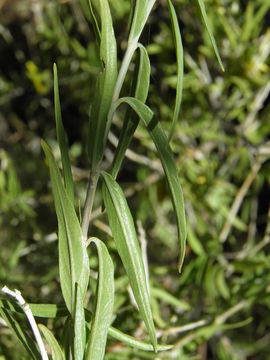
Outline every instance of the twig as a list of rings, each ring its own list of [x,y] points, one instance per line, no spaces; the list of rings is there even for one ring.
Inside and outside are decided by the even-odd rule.
[[[252,256],[254,256],[264,247],[270,243],[270,207],[269,205],[268,214],[268,218],[266,227],[264,236],[262,240],[253,248],[251,252]]]
[[[16,300],[22,308],[29,322],[32,329],[37,342],[38,346],[40,350],[41,356],[43,360],[48,360],[48,356],[42,339],[38,328],[34,317],[32,313],[28,303],[26,303],[20,292],[16,288],[15,291],[10,290],[7,286],[2,287],[2,292],[10,296]]]
[[[258,159],[253,165],[251,170],[242,185],[237,193],[227,219],[223,227],[219,237],[220,242],[224,242],[226,241],[230,231],[233,221],[237,214],[246,195],[250,187],[257,175],[259,171],[262,164],[262,161]]]
[[[168,329],[161,329],[157,331],[157,336],[172,335],[183,333],[188,331],[196,329],[200,327],[204,326],[210,322],[208,321],[204,319],[205,320],[201,320],[194,322],[181,326],[176,327],[172,327]]]

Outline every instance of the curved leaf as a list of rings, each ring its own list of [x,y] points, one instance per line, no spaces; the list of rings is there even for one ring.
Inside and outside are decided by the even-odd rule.
[[[115,152],[111,175],[112,174],[115,179],[119,171],[127,149],[132,139],[132,137],[139,123],[139,119],[135,112],[128,108],[127,109],[124,120],[123,125],[119,139],[117,148]],[[150,79],[150,63],[148,55],[146,50],[143,45],[139,44],[139,61],[137,61],[133,79],[134,79],[131,91],[131,95],[143,102],[145,102],[148,94]]]
[[[58,223],[59,260],[60,283],[65,302],[68,309],[72,315],[74,314],[75,294],[75,285],[76,283],[80,284],[83,298],[85,295],[88,283],[89,273],[89,262],[85,244],[82,241],[82,237],[80,225],[72,203],[71,202],[63,185],[60,173],[50,148],[44,141],[40,141],[49,165],[51,180]]]
[[[216,43],[214,36],[211,29],[207,14],[205,9],[204,0],[198,0],[198,2],[201,12],[204,23],[211,41],[216,57],[219,63],[220,67],[223,72],[225,71]]]
[[[101,37],[100,44],[100,59],[103,66],[103,70],[99,75],[97,83],[96,90],[90,116],[89,125],[88,153],[91,164],[91,168],[94,173],[103,156],[106,138],[106,126],[108,113],[111,105],[113,93],[117,75],[117,50],[109,5],[107,0],[100,0]]]
[[[55,114],[57,138],[61,153],[61,158],[63,169],[63,174],[66,191],[72,203],[74,203],[74,191],[72,175],[70,161],[68,151],[67,141],[66,136],[63,125],[62,120],[60,101],[59,94],[58,80],[57,67],[55,63],[53,68],[54,72],[54,92]]]
[[[171,0],[167,0],[168,5],[169,9],[172,28],[175,47],[176,48],[177,70],[177,75],[176,96],[175,105],[173,117],[173,120],[168,139],[169,142],[173,135],[175,128],[179,115],[182,98],[184,71],[183,48],[180,30],[176,13],[173,5]]]
[[[129,208],[122,190],[115,180],[108,173],[102,172],[102,175],[104,180],[102,189],[104,202],[106,207],[110,225],[117,249],[122,261],[129,279],[140,313],[146,325],[150,338],[155,350],[157,349],[157,342],[150,304],[150,296],[147,287],[146,277],[141,252],[137,238],[133,220]]]
[[[169,186],[177,220],[179,243],[180,250],[179,259],[179,273],[181,270],[185,254],[186,236],[186,224],[183,194],[178,175],[172,151],[170,147],[166,136],[159,122],[153,119],[153,113],[147,106],[137,99],[128,97],[126,97],[118,100],[116,107],[123,103],[127,103],[137,114],[143,122],[150,134],[154,142],[158,152]]]
[[[132,8],[133,14],[130,33],[129,32],[129,37],[128,42],[130,43],[133,41],[138,41],[139,38],[147,20],[154,4],[156,0],[139,0],[141,1],[136,1],[135,6],[134,8],[134,1]]]
[[[113,327],[110,327],[108,332],[109,336],[124,343],[125,344],[136,349],[146,351],[153,351],[154,349],[152,344],[139,340],[131,336],[124,333]],[[157,350],[158,352],[171,350],[170,349],[174,346],[170,345],[157,345]]]
[[[42,332],[51,349],[52,355],[52,359],[55,360],[65,360],[65,358],[60,346],[55,338],[53,334],[47,327],[42,324],[37,325]]]
[[[95,243],[98,251],[99,264],[98,279],[95,308],[92,320],[90,336],[86,355],[86,359],[97,360],[102,360],[104,356],[107,339],[108,330],[112,320],[114,297],[114,266],[105,244],[97,238],[91,238],[91,242]]]

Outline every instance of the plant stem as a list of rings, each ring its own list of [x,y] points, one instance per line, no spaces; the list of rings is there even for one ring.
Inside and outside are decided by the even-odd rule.
[[[90,175],[90,177],[87,190],[86,198],[83,212],[82,223],[82,239],[84,243],[87,241],[87,237],[91,214],[95,195],[97,184],[99,178],[99,174],[100,173],[96,172]]]
[[[115,104],[116,102],[119,98],[122,86],[128,70],[131,61],[134,53],[137,48],[138,44],[137,38],[136,38],[129,44],[128,45],[119,71],[114,90],[112,101],[108,115],[108,119],[105,134],[109,134],[109,131],[113,117],[115,110]],[[107,139],[107,135],[106,135],[106,139]]]

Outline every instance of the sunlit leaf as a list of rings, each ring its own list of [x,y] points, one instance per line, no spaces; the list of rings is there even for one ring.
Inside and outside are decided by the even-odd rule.
[[[60,173],[52,153],[48,145],[43,140],[41,144],[46,156],[49,166],[54,199],[58,222],[59,263],[60,279],[62,292],[65,300],[66,305],[72,315],[74,313],[75,293],[75,284],[79,283],[82,290],[82,298],[85,295],[88,283],[89,273],[89,263],[88,256],[86,252],[86,246],[82,241],[82,236],[79,222],[75,212],[73,204],[71,202],[63,185]]]
[[[108,251],[104,243],[96,238],[91,238],[91,243],[95,243],[98,251],[99,264],[98,277],[98,282],[96,294],[95,308],[93,314],[91,328],[90,337],[86,354],[86,359],[96,360],[103,359],[104,357],[105,350],[107,339],[108,330],[112,320],[114,299],[114,266]]]
[[[42,332],[51,349],[52,355],[52,359],[55,360],[65,360],[65,358],[60,346],[57,341],[55,337],[51,331],[45,326],[42,324],[37,325]]]
[[[179,245],[180,249],[179,256],[179,272],[181,269],[185,255],[186,235],[186,225],[184,203],[183,195],[172,151],[168,143],[168,140],[160,124],[153,116],[153,112],[144,104],[137,99],[126,97],[121,99],[117,102],[116,107],[122,103],[126,103],[131,106],[143,122],[150,134],[155,144],[168,182],[174,207],[176,214],[179,238]]]
[[[66,136],[63,125],[62,120],[60,101],[59,95],[58,80],[57,67],[54,63],[54,92],[55,114],[57,138],[61,153],[61,157],[63,169],[63,174],[66,191],[72,203],[74,203],[74,189],[71,169]]]
[[[141,315],[147,327],[151,341],[156,350],[157,342],[150,304],[150,298],[148,290],[145,272],[141,252],[137,238],[133,220],[129,208],[122,190],[115,180],[108,173],[102,172],[103,180],[103,185],[102,189],[103,193],[103,197],[107,211],[110,225],[117,249],[129,278],[130,284]]]
[[[148,351],[153,351],[154,349],[152,344],[139,340],[116,329],[114,327],[110,327],[108,332],[109,336],[115,339],[120,341],[128,346],[132,347],[139,350]],[[172,345],[157,345],[157,352],[170,350],[172,347]]]
[[[88,153],[91,164],[91,168],[94,173],[98,165],[102,159],[107,136],[106,132],[107,118],[111,104],[117,73],[117,50],[109,5],[107,0],[100,0],[101,37],[100,44],[100,59],[103,67],[102,71],[99,75],[89,121]]]
[[[131,108],[127,108],[121,132],[119,139],[117,148],[115,152],[111,175],[116,178],[125,155],[125,153],[132,139],[134,133],[138,125],[139,121],[138,117]],[[139,43],[139,61],[136,62],[136,67],[134,72],[133,81],[131,92],[131,96],[133,96],[143,102],[145,102],[148,94],[150,78],[150,63],[148,55],[146,49]]]
[[[154,4],[156,0],[141,0],[135,2],[135,6],[133,9],[133,15],[130,33],[129,34],[129,38],[128,42],[130,43],[133,41],[137,42],[139,38],[147,20]]]
[[[21,317],[20,319],[16,319],[16,312],[17,307],[22,311],[21,307],[17,306],[17,304],[13,304],[13,302],[9,300],[0,300],[0,316],[1,316],[17,338],[21,343],[28,353],[32,359],[38,359],[40,356],[35,343],[32,339],[28,334],[26,330],[22,325]],[[13,311],[9,311],[10,308]],[[30,328],[28,330],[32,331]]]
[[[211,29],[210,25],[206,11],[205,7],[204,0],[197,0],[199,5],[204,23],[210,38],[212,45],[218,61],[221,69],[223,72],[225,71],[216,43],[213,33]]]
[[[169,142],[172,137],[174,133],[176,125],[179,115],[182,98],[183,85],[184,73],[184,68],[183,49],[182,40],[180,30],[176,13],[173,5],[171,0],[167,0],[169,8],[170,15],[174,42],[176,50],[177,68],[177,73],[176,94],[175,107],[174,109],[173,120],[169,135]]]

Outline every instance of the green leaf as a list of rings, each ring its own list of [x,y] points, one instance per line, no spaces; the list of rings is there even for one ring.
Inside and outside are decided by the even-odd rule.
[[[204,4],[204,0],[198,0],[198,2],[201,12],[204,23],[211,41],[215,54],[219,63],[220,67],[223,72],[225,71],[216,43],[214,36],[212,32]]]
[[[35,343],[21,324],[22,322],[21,318],[16,318],[17,313],[16,308],[21,310],[17,312],[24,312],[18,305],[9,300],[1,300],[0,315],[4,320],[9,327],[10,328],[26,350],[32,359],[40,359],[40,355],[38,351]]]
[[[168,5],[169,9],[172,28],[175,47],[176,48],[177,70],[176,96],[174,112],[173,116],[173,120],[169,135],[169,142],[172,137],[175,130],[176,124],[178,120],[180,109],[182,98],[183,85],[184,73],[184,68],[183,49],[182,40],[180,30],[176,13],[173,5],[171,0],[167,0]]]
[[[80,0],[80,3],[83,11],[88,21],[89,20],[91,22],[94,30],[96,40],[99,45],[100,43],[100,36],[101,38],[98,22],[94,13],[91,0]]]
[[[107,172],[102,172],[103,180],[103,188],[102,186],[103,197],[107,211],[110,225],[117,249],[122,261],[129,279],[131,287],[141,315],[146,325],[150,338],[155,350],[157,349],[157,342],[150,304],[150,295],[148,291],[145,271],[141,252],[137,238],[134,224],[128,205],[122,190],[115,180]]]
[[[45,326],[41,324],[38,325],[39,328],[42,332],[51,349],[52,355],[52,359],[55,360],[65,360],[65,358],[60,346],[57,341],[52,332]]]
[[[139,350],[148,351],[153,351],[154,349],[152,344],[139,340],[131,336],[124,333],[113,327],[110,327],[108,332],[109,336],[113,338],[122,342],[128,346],[132,347]],[[170,345],[157,345],[157,350],[158,352],[163,351],[167,351],[169,350],[174,346]]]
[[[85,319],[84,309],[83,304],[84,306],[84,298],[82,295],[81,288],[80,286],[77,282],[75,285],[75,296],[74,317],[73,315],[74,321],[74,328],[73,326],[74,332],[73,340],[74,348],[74,358],[75,360],[79,360],[83,359],[85,346],[86,342]]]
[[[158,298],[171,305],[176,309],[180,309],[181,310],[186,311],[190,310],[190,306],[187,302],[180,300],[169,293],[163,289],[160,289],[151,287],[151,292],[152,296]]]
[[[86,359],[96,360],[100,360],[104,358],[108,330],[112,320],[114,300],[114,268],[113,263],[106,247],[103,242],[96,238],[91,238],[91,242],[95,243],[98,251],[99,264],[98,277],[98,282],[96,296],[95,308],[92,320],[90,336],[86,355]]]
[[[88,153],[91,165],[92,172],[95,173],[100,162],[103,156],[107,134],[106,128],[108,113],[111,105],[117,74],[117,50],[110,10],[109,5],[107,0],[100,0],[101,37],[100,46],[100,59],[102,63],[103,71],[99,75],[98,79],[90,116],[89,124]]]
[[[136,1],[135,7],[134,8],[134,3],[132,8],[133,15],[130,33],[129,32],[129,37],[128,42],[129,44],[134,41],[137,42],[139,38],[147,20],[154,4],[156,0],[139,0],[141,1]]]
[[[125,153],[132,139],[134,133],[138,125],[139,121],[138,117],[131,108],[127,108],[117,148],[115,154],[111,174],[115,179],[119,171],[125,155]],[[147,98],[149,88],[150,78],[150,63],[148,55],[146,50],[143,45],[139,44],[139,61],[136,62],[136,67],[134,72],[133,81],[131,92],[131,96],[133,96],[143,102],[145,102]]]
[[[60,101],[59,94],[58,80],[57,67],[55,63],[53,68],[54,72],[54,93],[55,111],[56,127],[58,143],[60,148],[61,153],[61,157],[63,169],[63,174],[66,191],[72,203],[74,203],[74,191],[72,175],[70,162],[67,143],[66,136],[63,125],[62,120]]]
[[[118,100],[115,106],[116,107],[122,103],[126,103],[131,106],[143,122],[150,134],[154,142],[158,152],[169,186],[177,220],[179,243],[180,250],[179,259],[179,270],[181,273],[181,269],[185,255],[186,235],[186,225],[184,203],[183,195],[172,151],[170,147],[166,136],[159,122],[154,118],[153,120],[153,112],[145,104],[134,98],[125,97]]]
[[[74,315],[75,293],[75,285],[76,283],[80,284],[83,298],[85,295],[89,278],[89,260],[86,250],[86,246],[82,241],[82,237],[80,225],[73,206],[62,183],[60,172],[58,168],[50,148],[43,140],[41,144],[47,159],[49,166],[54,199],[58,222],[59,261],[60,282],[62,291],[66,305],[71,314]]]

